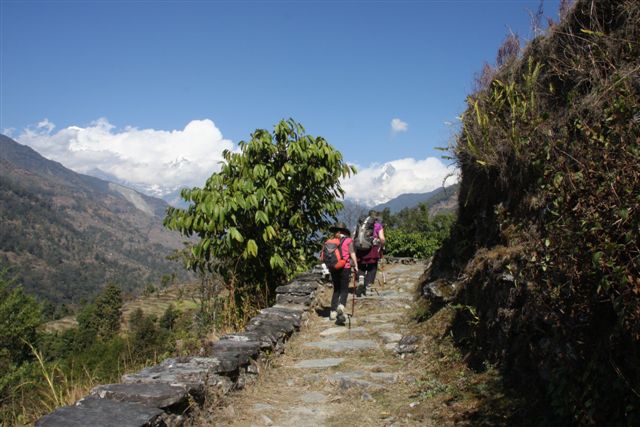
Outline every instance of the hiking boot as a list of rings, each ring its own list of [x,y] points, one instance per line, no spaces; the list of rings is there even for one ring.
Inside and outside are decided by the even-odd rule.
[[[356,295],[357,297],[364,296],[366,293],[365,285],[364,281],[364,277],[363,275],[359,275],[358,280],[358,284],[356,288]]]
[[[345,325],[346,319],[346,317],[344,313],[344,307],[341,303],[337,308],[336,324],[339,325]]]
[[[337,314],[337,312],[335,311],[330,311],[330,315],[329,317],[331,321],[332,321],[336,320]]]

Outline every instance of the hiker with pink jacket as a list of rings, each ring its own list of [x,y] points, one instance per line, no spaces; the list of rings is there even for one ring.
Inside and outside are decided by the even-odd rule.
[[[328,230],[333,233],[333,237],[328,240],[324,243],[321,258],[330,272],[333,285],[333,292],[331,301],[330,320],[335,320],[337,325],[344,325],[346,321],[345,308],[347,301],[350,280],[352,276],[352,269],[355,273],[357,266],[357,260],[354,247],[353,240],[350,236],[350,231],[344,223],[338,222]]]
[[[378,263],[382,256],[385,240],[384,230],[382,222],[376,215],[376,212],[370,211],[368,216],[363,217],[359,220],[354,239],[354,244],[356,251],[358,262],[358,284],[356,291],[356,296],[365,296],[367,288],[373,285],[376,275],[378,267]]]

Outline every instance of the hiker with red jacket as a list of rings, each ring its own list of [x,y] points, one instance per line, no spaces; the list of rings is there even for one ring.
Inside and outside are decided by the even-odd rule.
[[[350,236],[351,233],[345,224],[341,222],[337,222],[334,226],[330,227],[330,231],[334,233],[333,238],[324,243],[322,256],[323,260],[329,269],[333,285],[333,292],[331,302],[330,320],[335,320],[337,325],[344,325],[346,320],[345,307],[346,306],[352,269],[355,271],[357,264],[357,260],[353,240]]]
[[[366,290],[368,286],[372,286],[375,280],[379,260],[381,259],[385,241],[384,229],[381,220],[376,217],[376,212],[370,211],[368,216],[361,218],[358,224],[354,240],[357,254],[358,264],[358,285],[356,289],[356,296],[362,296],[366,295]]]

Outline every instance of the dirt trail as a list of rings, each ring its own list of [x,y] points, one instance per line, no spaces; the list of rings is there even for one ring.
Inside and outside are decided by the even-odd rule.
[[[454,384],[470,378],[451,345],[443,346],[441,340],[442,331],[436,331],[433,336],[425,335],[425,324],[418,325],[410,319],[415,312],[413,299],[415,286],[424,269],[423,264],[406,265],[386,265],[386,284],[382,283],[381,273],[373,292],[367,296],[356,300],[355,315],[351,322],[351,328],[336,326],[328,317],[328,304],[332,291],[327,287],[319,298],[325,309],[311,314],[299,333],[286,344],[284,354],[272,358],[268,367],[263,368],[259,381],[225,399],[224,407],[217,408],[204,424],[212,426],[377,426],[402,425],[437,425],[466,424],[462,419],[450,416],[469,410],[469,399],[458,396],[451,400],[451,394],[461,389]],[[412,344],[410,336],[417,336],[419,341]],[[351,311],[351,295],[347,306]]]

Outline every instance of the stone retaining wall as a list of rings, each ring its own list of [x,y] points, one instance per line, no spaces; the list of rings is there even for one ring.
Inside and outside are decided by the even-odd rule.
[[[322,281],[322,274],[313,272],[299,275],[287,285],[276,288],[276,305],[261,310],[259,314],[250,320],[244,331],[223,336],[207,348],[207,357],[183,357],[166,359],[162,363],[122,377],[122,383],[96,386],[90,394],[73,405],[62,407],[38,420],[35,425],[41,427],[105,426],[138,427],[147,426],[170,427],[183,425],[187,422],[193,409],[254,381],[259,372],[258,361],[273,353],[281,352],[285,341],[298,329],[308,313],[316,303],[316,292]]]

